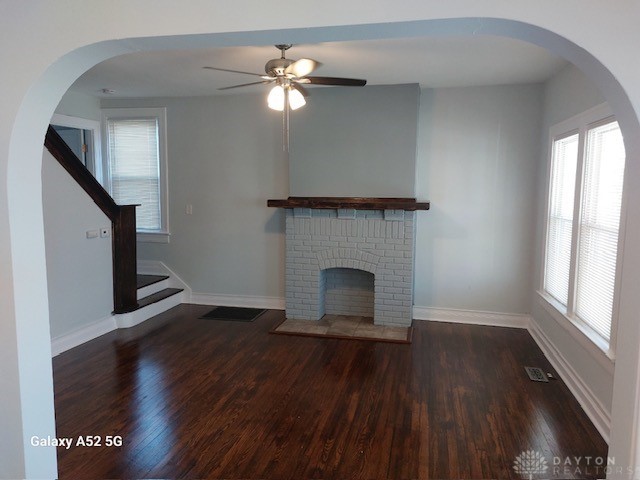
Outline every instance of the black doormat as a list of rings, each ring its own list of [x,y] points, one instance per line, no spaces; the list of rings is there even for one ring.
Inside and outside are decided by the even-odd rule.
[[[252,322],[259,316],[267,310],[262,309],[234,307],[220,306],[222,307],[217,307],[199,318],[203,319],[229,321]]]

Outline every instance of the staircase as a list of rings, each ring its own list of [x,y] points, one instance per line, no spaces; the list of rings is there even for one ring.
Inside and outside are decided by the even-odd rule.
[[[161,275],[137,274],[137,295],[138,305],[136,309],[130,312],[116,315],[116,323],[118,328],[127,328],[138,324],[152,317],[183,303],[183,288],[176,288],[172,286],[174,282],[169,275]]]

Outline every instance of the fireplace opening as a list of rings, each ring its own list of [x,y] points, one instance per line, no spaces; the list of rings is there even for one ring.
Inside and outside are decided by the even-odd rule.
[[[374,274],[363,270],[350,268],[328,268],[319,272],[320,276],[319,286],[320,290],[319,307],[320,318],[325,315],[340,315],[374,317]]]

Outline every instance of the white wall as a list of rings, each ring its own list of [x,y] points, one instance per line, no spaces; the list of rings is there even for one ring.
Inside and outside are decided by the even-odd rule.
[[[45,238],[50,324],[51,335],[53,339],[72,332],[92,323],[110,316],[113,309],[112,265],[111,238],[102,238],[86,239],[86,230],[96,230],[102,227],[111,227],[111,222],[49,152],[44,149],[42,171]]]
[[[417,197],[431,201],[431,210],[418,213],[414,304],[419,307],[448,308],[507,313],[528,313],[530,309],[531,269],[535,220],[535,206],[542,90],[541,85],[520,85],[422,90],[418,138]]]
[[[104,107],[143,106],[167,106],[169,191],[169,220],[171,235],[169,244],[138,243],[138,257],[142,260],[161,260],[176,272],[197,293],[284,298],[284,213],[282,209],[267,208],[267,199],[288,196],[288,166],[282,147],[280,114],[266,108],[265,95],[241,94],[214,97],[168,98],[136,100],[111,100],[102,102]],[[193,205],[193,215],[185,215],[186,204]]]
[[[549,129],[554,125],[605,101],[600,92],[585,76],[582,72],[573,65],[569,65],[546,83],[544,92],[542,125],[540,144],[540,171],[536,198],[537,210],[535,253],[535,259],[533,267],[532,312],[534,319],[542,331],[562,354],[608,414],[612,411],[613,366],[603,353],[598,351],[588,340],[580,341],[581,334],[567,321],[565,326],[560,325],[543,307],[535,291],[541,287],[542,251],[543,237],[545,228],[543,222],[546,205],[546,192],[548,181],[548,163]]]
[[[407,85],[330,88],[313,88],[307,101],[308,105],[292,114],[290,166],[290,196],[404,197],[415,197],[416,129],[420,91],[417,84]]]

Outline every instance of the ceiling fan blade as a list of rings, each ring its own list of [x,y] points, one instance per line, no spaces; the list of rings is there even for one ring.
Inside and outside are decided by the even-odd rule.
[[[243,84],[235,85],[226,87],[218,88],[218,90],[225,90],[243,87],[249,86],[253,85],[266,84],[272,83],[272,79],[271,81],[264,81],[254,82]]]
[[[307,90],[296,82],[291,82],[291,87],[295,89],[302,94],[304,98],[308,97],[309,93],[308,90]]]
[[[346,86],[365,86],[367,82],[366,80],[360,79],[343,78],[335,77],[306,77],[303,79],[301,79],[301,83],[316,85],[323,85]]]
[[[256,73],[241,71],[228,69],[213,67],[208,66],[204,66],[203,69],[207,69],[211,70],[228,72],[232,73],[236,73],[250,75],[262,77],[265,75]]]
[[[295,77],[303,77],[307,75],[313,71],[321,65],[320,63],[311,59],[303,58],[296,61],[287,67],[284,71],[285,75],[292,75]]]

